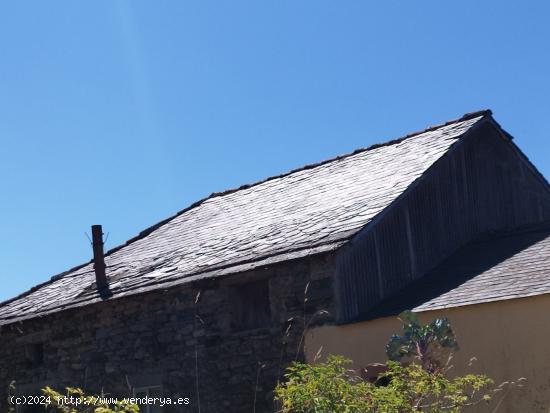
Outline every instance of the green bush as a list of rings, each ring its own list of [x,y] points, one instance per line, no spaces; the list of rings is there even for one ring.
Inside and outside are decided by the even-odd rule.
[[[312,412],[318,413],[331,412],[335,413],[346,412],[360,412],[367,411],[368,401],[366,397],[370,387],[368,383],[358,378],[348,374],[346,367],[348,361],[338,356],[329,356],[326,362],[312,365],[298,362],[294,362],[287,370],[285,376],[286,382],[277,386],[275,390],[276,399],[280,401],[282,405],[281,412],[303,413]]]
[[[421,365],[415,363],[405,366],[393,361],[387,361],[387,371],[380,376],[379,381],[388,384],[370,383],[356,376],[347,366],[350,361],[338,356],[329,356],[326,362],[312,365],[298,362],[293,363],[287,370],[286,381],[275,388],[275,397],[281,405],[280,413],[406,413],[420,412],[441,413],[460,413],[464,407],[491,399],[491,391],[487,388],[493,381],[484,375],[467,375],[449,379],[441,372],[431,373],[423,369]]]
[[[99,396],[86,394],[84,391],[78,388],[67,387],[65,394],[60,393],[49,387],[45,387],[42,391],[49,401],[49,403],[46,407],[50,410],[61,413],[139,413],[139,408],[136,404],[132,404],[122,398],[112,405],[103,402],[104,398]],[[73,398],[79,403],[67,403],[62,401]]]
[[[489,388],[494,382],[485,375],[469,374],[452,378],[447,377],[452,351],[459,349],[454,332],[448,319],[438,318],[424,325],[419,322],[416,314],[408,311],[399,315],[403,325],[403,335],[392,335],[386,347],[388,359],[381,374],[371,382],[363,379],[347,367],[351,361],[339,356],[329,356],[325,363],[311,364],[296,362],[287,368],[284,383],[278,384],[275,390],[275,399],[280,404],[280,413],[411,413],[418,412],[441,413],[460,413],[468,406],[490,401],[493,395],[502,389],[502,385],[495,389]]]

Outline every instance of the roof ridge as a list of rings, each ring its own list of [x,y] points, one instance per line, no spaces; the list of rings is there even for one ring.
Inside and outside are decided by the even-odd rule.
[[[285,177],[298,172],[314,168],[378,148],[397,144],[407,139],[457,123],[479,117],[491,116],[493,112],[489,109],[475,111],[466,113],[459,117],[445,122],[428,127],[422,130],[409,133],[401,137],[359,148],[351,152],[299,167],[280,174],[271,176],[248,184],[218,192],[214,192],[182,209],[170,216],[146,228],[124,242],[106,251],[105,256],[112,254],[133,243],[146,237],[159,228],[186,212],[198,206],[211,199],[227,195],[262,184],[266,182]],[[50,279],[36,285],[14,297],[0,302],[0,307],[28,295],[44,286],[62,278],[66,275],[82,268],[92,263],[92,259],[50,277]]]
[[[320,161],[302,166],[277,175],[270,176],[261,180],[248,184],[244,184],[236,188],[231,188],[223,191],[211,193],[208,197],[204,198],[203,200],[218,196],[221,196],[252,187],[263,183],[272,180],[287,176],[300,171],[314,168],[325,164],[343,159],[354,155],[381,147],[393,145],[401,142],[409,138],[428,132],[447,126],[481,116],[492,115],[492,111],[489,109],[482,110],[466,113],[461,117],[428,127],[422,130],[409,133],[401,137],[382,142],[372,144],[366,147],[356,149],[350,152]]]

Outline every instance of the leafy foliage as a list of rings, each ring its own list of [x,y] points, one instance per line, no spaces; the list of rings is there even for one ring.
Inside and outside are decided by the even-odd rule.
[[[275,398],[280,404],[280,413],[413,413],[419,412],[438,413],[461,413],[465,407],[490,401],[493,395],[502,389],[502,385],[494,389],[489,387],[494,383],[487,375],[468,374],[451,378],[447,377],[449,366],[441,362],[442,356],[459,348],[454,333],[448,318],[438,318],[425,325],[421,325],[415,313],[408,311],[401,314],[400,318],[403,323],[403,336],[393,335],[385,348],[389,359],[385,365],[385,370],[372,382],[362,379],[346,366],[352,362],[339,356],[329,356],[325,362],[313,365],[295,362],[288,368],[285,376],[286,382],[276,385]],[[411,358],[405,363],[400,362],[405,358]]]
[[[367,382],[353,374],[346,366],[350,361],[338,356],[329,356],[326,362],[313,365],[295,362],[288,368],[285,383],[279,384],[275,390],[275,396],[281,405],[280,413],[411,413],[418,412],[441,413],[460,413],[465,406],[491,400],[491,392],[486,389],[493,381],[484,375],[467,375],[448,380],[443,373],[430,373],[415,363],[405,367],[399,363],[391,361],[387,362],[387,371],[380,377],[387,379],[388,384],[384,386]]]
[[[432,372],[439,371],[442,367],[441,362],[442,354],[447,350],[458,350],[458,345],[452,328],[450,322],[447,318],[437,318],[425,325],[420,324],[417,315],[410,311],[406,311],[400,314],[400,319],[403,324],[403,336],[393,335],[386,346],[386,353],[389,359],[395,361],[399,361],[405,357],[409,357],[417,359],[425,370]]]
[[[15,392],[15,381],[11,381],[8,386],[8,391],[7,389],[8,397],[7,401],[8,403],[8,408],[7,413],[15,413],[15,407],[11,404],[10,400],[10,396],[12,396]]]
[[[347,360],[338,356],[329,356],[326,363],[311,365],[295,361],[288,369],[285,375],[286,382],[277,386],[275,390],[275,398],[282,403],[281,412],[290,413],[311,413],[347,413],[368,411],[368,407],[366,395],[369,387],[368,383],[349,375],[346,368]]]
[[[485,375],[468,374],[450,379],[442,372],[430,373],[416,363],[406,366],[390,360],[387,364],[388,371],[380,376],[389,379],[389,384],[385,386],[374,386],[372,401],[374,406],[373,412],[390,413],[421,412],[440,413],[444,412],[459,413],[467,406],[490,401],[493,393],[488,387],[494,382]]]
[[[104,397],[100,396],[86,394],[84,391],[78,388],[66,387],[66,394],[62,394],[49,387],[45,387],[42,391],[45,396],[50,400],[50,404],[46,407],[53,408],[55,412],[64,413],[139,413],[139,407],[135,404],[130,404],[127,400],[121,399],[110,405],[106,401]],[[67,400],[78,400],[78,402],[72,402],[68,403]]]

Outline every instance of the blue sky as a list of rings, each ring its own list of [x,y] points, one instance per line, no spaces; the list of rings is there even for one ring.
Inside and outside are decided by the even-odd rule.
[[[112,247],[206,195],[385,140],[459,116],[464,112],[491,107],[495,116],[545,176],[550,178],[550,24],[550,1],[373,2],[369,1],[178,1],[98,0],[91,2],[59,1],[2,2],[0,6],[0,246],[0,301],[91,257],[91,248],[85,234],[91,224],[101,223],[109,234],[106,247]]]

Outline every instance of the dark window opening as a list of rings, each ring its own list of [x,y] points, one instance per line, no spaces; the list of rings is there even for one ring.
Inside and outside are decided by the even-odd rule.
[[[268,280],[263,280],[244,284],[233,287],[236,299],[234,304],[235,322],[237,328],[243,330],[269,327],[271,324],[271,313],[269,295],[269,287]]]
[[[37,367],[43,364],[44,360],[44,352],[43,343],[31,343],[33,344],[28,344],[25,348],[26,353],[26,357],[29,363],[33,367]]]

